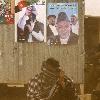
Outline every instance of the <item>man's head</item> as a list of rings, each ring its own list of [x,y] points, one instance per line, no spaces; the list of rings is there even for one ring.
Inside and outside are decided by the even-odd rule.
[[[32,13],[36,15],[37,15],[37,12],[35,7],[33,6],[28,6],[26,9],[26,15],[28,16],[32,14]]]
[[[66,39],[69,34],[70,34],[71,28],[70,22],[68,18],[68,17],[65,12],[61,12],[58,14],[57,23],[57,30],[59,35],[61,39]]]
[[[77,23],[78,19],[76,14],[73,14],[71,17],[71,23],[74,25]]]
[[[55,25],[55,21],[56,17],[55,15],[50,15],[47,17],[48,23],[49,25],[53,25],[54,26]]]
[[[30,21],[33,21],[33,23],[36,19],[36,15],[33,13],[32,12],[29,16]]]
[[[48,58],[47,60],[42,63],[42,67],[47,69],[48,70],[52,70],[50,71],[55,70],[57,70],[55,71],[59,70],[59,68],[60,66],[58,61],[53,58]]]

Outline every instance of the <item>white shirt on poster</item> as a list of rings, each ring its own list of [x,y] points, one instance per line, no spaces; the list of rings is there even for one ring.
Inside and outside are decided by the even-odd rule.
[[[17,21],[18,27],[22,29],[23,31],[24,29],[24,27],[26,23],[26,20],[30,19],[29,18],[26,14],[25,16],[26,8],[27,7],[23,8],[22,7],[22,11],[18,12],[18,16],[17,19],[18,17]]]
[[[59,35],[58,34],[57,30],[56,29],[55,25],[53,26],[54,25],[49,25],[50,28],[54,35],[55,36]]]
[[[77,22],[74,26],[72,23],[72,32],[78,35],[79,35],[79,24],[77,20]]]
[[[44,39],[44,37],[41,31],[38,32],[40,33],[38,33],[34,31],[32,31],[29,35],[28,42],[33,42],[32,37],[33,36],[34,37],[39,41],[43,41]],[[32,29],[33,29],[36,21],[32,23],[31,24]]]

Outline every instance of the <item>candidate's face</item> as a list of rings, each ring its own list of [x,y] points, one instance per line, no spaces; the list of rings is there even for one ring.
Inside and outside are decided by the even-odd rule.
[[[55,18],[54,17],[50,17],[48,20],[49,25],[53,25],[54,27],[55,23]]]
[[[56,28],[57,26],[58,35],[59,33],[60,38],[64,39],[68,37],[67,36],[70,34],[71,28],[71,26],[69,21],[60,21],[59,23],[58,21]]]
[[[31,15],[32,11],[32,7],[28,6],[30,7],[27,7],[26,11],[26,15],[29,16]]]

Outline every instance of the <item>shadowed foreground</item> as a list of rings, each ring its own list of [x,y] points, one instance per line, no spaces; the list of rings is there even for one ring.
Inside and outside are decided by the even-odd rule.
[[[0,100],[27,100],[26,95],[26,87],[7,87],[7,86],[3,84],[4,85],[0,85]]]

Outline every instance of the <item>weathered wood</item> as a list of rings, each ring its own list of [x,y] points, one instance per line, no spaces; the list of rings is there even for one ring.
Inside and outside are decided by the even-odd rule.
[[[4,35],[3,30],[3,26],[0,26],[0,82],[3,82],[4,77],[3,74],[4,76],[3,71],[3,39]]]
[[[14,10],[15,4],[15,0],[11,0],[11,13],[14,14],[15,10],[14,12],[15,8]]]
[[[84,81],[84,67],[85,59],[84,61],[85,57],[84,59],[85,55],[84,44],[84,10],[85,12],[84,8],[85,10],[84,6],[84,2],[81,0],[78,1],[79,5],[79,27],[80,25],[79,32],[79,36],[78,49],[78,56],[79,54],[78,61],[78,69],[81,69],[80,71],[78,70],[78,80],[83,79],[80,81]],[[80,75],[81,75],[81,76],[80,77]]]
[[[92,100],[92,95],[90,94],[83,94],[85,95],[81,95],[77,96],[81,99],[79,100]]]
[[[99,20],[99,44],[100,42],[100,18]]]

